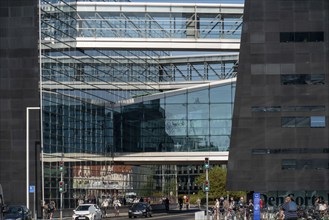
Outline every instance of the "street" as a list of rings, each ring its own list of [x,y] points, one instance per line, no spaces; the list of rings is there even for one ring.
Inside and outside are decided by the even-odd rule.
[[[183,220],[194,220],[194,212],[186,212],[180,213],[176,212],[174,213],[170,213],[166,214],[162,213],[156,213],[150,218],[147,219],[154,220],[172,220],[176,219]],[[126,216],[122,217],[112,217],[109,219],[120,219],[124,220],[129,219],[131,219],[127,217],[129,216]],[[143,217],[139,217],[141,218],[133,218],[136,219],[146,219]]]

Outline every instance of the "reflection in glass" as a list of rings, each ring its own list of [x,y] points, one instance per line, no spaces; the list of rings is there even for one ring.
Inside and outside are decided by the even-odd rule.
[[[215,103],[202,103],[199,99],[200,103],[196,103],[197,98],[201,98],[205,94],[211,93],[214,88],[217,92],[219,86],[210,89],[208,86],[203,89],[193,93],[193,95],[186,93],[158,99],[122,106],[114,116],[114,148],[116,152],[170,152],[175,151],[179,152],[212,151],[227,151],[230,143],[230,138],[233,102]],[[225,86],[226,88],[234,88],[231,86],[229,87]],[[183,100],[186,102],[177,103]]]

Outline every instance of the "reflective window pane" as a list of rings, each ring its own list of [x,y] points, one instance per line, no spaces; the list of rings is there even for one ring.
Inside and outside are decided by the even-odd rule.
[[[205,103],[209,103],[209,90],[207,89],[203,89],[205,90],[201,90],[196,92],[189,92],[188,95],[188,103],[195,104]]]
[[[311,116],[310,121],[311,119],[311,127],[326,127],[326,120],[325,116]]]

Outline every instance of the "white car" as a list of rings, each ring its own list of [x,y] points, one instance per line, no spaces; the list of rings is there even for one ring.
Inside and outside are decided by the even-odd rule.
[[[102,218],[102,212],[100,208],[97,205],[93,204],[81,204],[74,210],[73,211],[74,213],[72,217],[73,219],[74,220],[101,220]]]

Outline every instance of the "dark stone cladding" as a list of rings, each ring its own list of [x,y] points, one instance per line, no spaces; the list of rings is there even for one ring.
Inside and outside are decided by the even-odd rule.
[[[236,92],[228,166],[227,190],[241,190],[267,192],[272,191],[282,191],[329,190],[329,167],[323,169],[282,169],[282,160],[290,159],[301,160],[318,160],[327,161],[329,166],[329,153],[276,154],[252,155],[252,149],[299,148],[329,148],[328,112],[329,108],[328,98],[329,72],[329,0],[246,0],[243,25]],[[281,128],[281,116],[314,116],[326,116],[326,128]],[[325,74],[325,85],[281,85],[280,74]],[[280,43],[280,32],[324,32],[324,42],[298,42]],[[252,112],[251,106],[311,106],[320,105],[325,106],[325,111],[319,112]]]
[[[39,106],[39,94],[38,89],[39,75],[38,52],[38,21],[37,0],[1,0],[0,3],[0,184],[2,185],[4,193],[4,199],[6,204],[26,204],[26,107],[34,107]],[[30,158],[30,185],[36,185],[34,169],[35,154],[34,149],[40,139],[39,110],[30,111],[30,150],[29,154]],[[30,207],[33,208],[33,194],[30,194]]]

